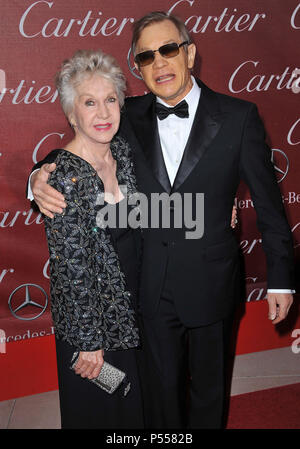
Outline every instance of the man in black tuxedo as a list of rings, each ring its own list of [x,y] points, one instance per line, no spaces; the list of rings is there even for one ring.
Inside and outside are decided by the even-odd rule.
[[[292,303],[293,281],[293,249],[291,233],[285,215],[268,148],[264,141],[264,130],[254,104],[214,92],[191,76],[196,50],[183,23],[174,17],[159,12],[149,14],[135,23],[132,48],[136,66],[151,94],[127,99],[120,131],[128,140],[134,151],[138,188],[150,199],[153,194],[178,193],[184,199],[186,194],[193,194],[183,205],[189,207],[195,216],[197,209],[197,193],[204,193],[204,231],[200,238],[194,238],[185,222],[179,229],[171,219],[171,226],[144,229],[140,300],[144,326],[148,373],[145,377],[149,413],[147,427],[174,428],[220,428],[222,424],[225,368],[224,356],[228,342],[227,328],[232,319],[238,295],[239,273],[238,245],[230,226],[232,206],[239,183],[242,178],[249,187],[258,217],[258,225],[267,259],[269,317],[275,325],[285,318]],[[31,185],[41,211],[48,214],[61,211],[62,198],[44,184],[53,167],[45,165],[35,177]],[[176,203],[171,201],[168,205],[171,218],[176,213]]]

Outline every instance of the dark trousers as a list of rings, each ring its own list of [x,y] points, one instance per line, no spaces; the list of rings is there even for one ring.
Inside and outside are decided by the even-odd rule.
[[[224,400],[225,376],[224,355],[228,340],[228,322],[221,321],[205,326],[194,328],[186,328],[181,322],[177,314],[173,301],[170,281],[166,279],[159,305],[159,309],[153,319],[143,318],[144,338],[144,392],[147,428],[200,428],[216,429],[222,427]]]

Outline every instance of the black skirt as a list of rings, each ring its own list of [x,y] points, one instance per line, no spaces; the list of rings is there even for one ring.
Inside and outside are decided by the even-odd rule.
[[[58,370],[59,391],[61,418],[61,427],[64,429],[139,429],[144,428],[143,409],[137,360],[137,353],[140,349],[134,349],[115,351],[107,351],[104,355],[104,360],[125,372],[130,383],[130,390],[125,397],[123,384],[112,394],[107,393],[87,379],[76,374],[70,367],[72,356],[75,350],[72,346],[63,341],[56,339],[57,366]]]
[[[125,372],[131,388],[125,397],[122,384],[113,394],[109,394],[88,380],[78,375],[70,368],[72,356],[76,349],[66,342],[56,339],[56,347],[61,417],[61,425],[63,429],[139,429],[144,428],[144,417],[141,387],[141,380],[139,376],[139,368],[143,359],[141,349],[132,349],[113,351],[105,351],[104,360]],[[118,253],[122,268],[126,276],[126,282],[132,294],[133,308],[137,309],[136,300],[137,296],[138,270],[140,249],[139,244],[139,234],[131,229],[117,229],[111,230],[113,242]]]

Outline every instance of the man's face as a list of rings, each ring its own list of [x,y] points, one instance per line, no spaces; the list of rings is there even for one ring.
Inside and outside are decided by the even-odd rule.
[[[164,58],[159,52],[155,52],[155,58],[152,64],[142,67],[137,67],[147,87],[154,94],[172,106],[176,105],[179,102],[185,97],[192,87],[192,82],[190,72],[194,64],[195,53],[196,49],[194,44],[189,44],[187,53],[184,47],[180,47],[178,56],[170,58]],[[174,43],[181,44],[183,40],[175,25],[169,19],[161,22],[150,25],[143,30],[137,43],[135,53],[137,54],[147,50],[156,50],[163,45],[170,43]]]

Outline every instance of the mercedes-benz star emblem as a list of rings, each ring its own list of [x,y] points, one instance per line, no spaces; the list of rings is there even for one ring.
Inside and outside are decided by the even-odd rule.
[[[282,150],[278,149],[272,149],[272,153],[271,160],[274,166],[275,171],[277,176],[277,180],[279,184],[282,180],[286,177],[289,170],[289,160],[285,153]]]
[[[130,71],[132,74],[132,75],[141,80],[142,80],[142,78],[138,73],[136,70],[134,63],[133,66],[130,61],[131,53],[131,47],[128,52],[127,59],[128,66]]]
[[[15,318],[22,320],[32,320],[36,319],[42,315],[45,311],[47,307],[48,303],[48,297],[44,289],[38,285],[34,284],[22,284],[13,291],[10,296],[8,302],[9,307],[12,314]],[[31,306],[31,310],[39,310],[36,314],[33,312],[30,313],[30,318],[17,313],[29,306]],[[42,302],[41,298],[34,300],[32,299],[34,293],[32,292],[34,288],[39,289],[42,293]],[[22,295],[16,295],[17,292],[22,289],[25,291],[20,294]],[[16,298],[13,300],[14,296]],[[38,295],[41,296],[41,294]]]

